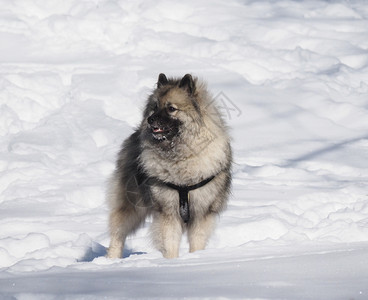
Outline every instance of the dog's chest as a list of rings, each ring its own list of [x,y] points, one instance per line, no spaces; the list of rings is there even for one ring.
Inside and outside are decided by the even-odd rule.
[[[149,150],[143,151],[143,152],[140,158],[141,162],[149,176],[155,177],[165,182],[169,182],[180,185],[189,185],[196,184],[204,179],[209,177],[219,172],[226,163],[226,155],[221,146],[216,149],[207,149],[207,151],[203,151],[186,159],[176,160],[163,157],[154,152]]]

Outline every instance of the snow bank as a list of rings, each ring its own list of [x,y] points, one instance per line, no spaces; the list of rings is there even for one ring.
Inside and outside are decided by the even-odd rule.
[[[0,299],[114,299],[148,298],[271,299],[365,299],[367,294],[368,200],[368,132],[367,109],[368,79],[368,9],[364,1],[221,1],[209,2],[203,1],[138,1],[114,0],[78,1],[17,0],[2,2],[0,10],[0,138],[0,268]],[[128,240],[122,261],[104,259],[109,239],[107,232],[107,207],[104,200],[105,183],[114,166],[115,157],[121,143],[139,122],[144,103],[160,72],[175,76],[190,72],[206,80],[231,128],[235,156],[233,193],[228,209],[221,217],[217,229],[206,250],[190,254],[184,237],[179,260],[165,261],[146,238],[150,221]]]

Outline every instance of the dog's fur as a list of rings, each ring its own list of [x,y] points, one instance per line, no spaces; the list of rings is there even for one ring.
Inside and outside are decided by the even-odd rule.
[[[191,252],[204,249],[214,228],[216,217],[226,206],[231,184],[231,170],[232,154],[226,126],[204,83],[188,74],[181,79],[168,79],[164,74],[160,74],[156,88],[148,100],[141,125],[124,143],[118,157],[116,169],[110,182],[108,197],[111,210],[109,223],[110,227],[111,241],[108,253],[109,258],[120,258],[126,237],[137,229],[145,220],[148,215],[153,215],[153,222],[151,230],[153,242],[166,258],[178,257],[180,242],[183,232],[187,231]],[[190,219],[188,223],[184,223],[179,213],[179,198],[178,191],[169,187],[164,183],[170,183],[181,186],[194,185],[214,175],[213,180],[202,187],[191,191],[189,203]]]

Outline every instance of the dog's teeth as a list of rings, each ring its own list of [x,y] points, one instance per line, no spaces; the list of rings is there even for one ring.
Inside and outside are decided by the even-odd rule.
[[[153,132],[158,133],[164,132],[164,129],[162,128],[153,128]]]

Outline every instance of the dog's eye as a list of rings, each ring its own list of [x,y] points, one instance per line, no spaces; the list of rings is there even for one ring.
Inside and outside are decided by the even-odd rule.
[[[178,109],[173,106],[169,106],[168,109],[168,111],[172,113],[176,111]]]

